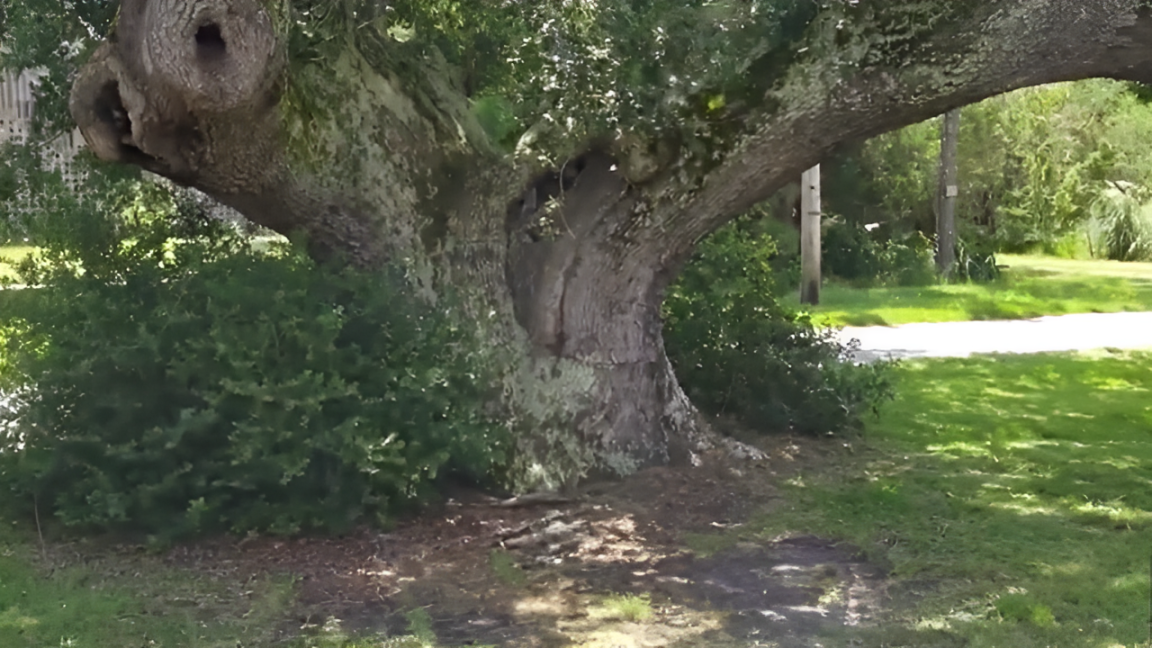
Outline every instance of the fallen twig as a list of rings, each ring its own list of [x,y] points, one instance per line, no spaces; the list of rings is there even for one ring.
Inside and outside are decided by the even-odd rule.
[[[46,547],[41,527],[38,511],[38,497],[33,493],[34,507],[34,515],[38,536],[41,553],[43,561],[46,563],[48,562],[47,558]]]
[[[540,492],[536,493],[531,493],[502,500],[497,500],[489,503],[489,506],[497,508],[510,508],[523,507],[542,504],[561,504],[572,503],[578,500],[573,498],[564,496],[554,492]]]

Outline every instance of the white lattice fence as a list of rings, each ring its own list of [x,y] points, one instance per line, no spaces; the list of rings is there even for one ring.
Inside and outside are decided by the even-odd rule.
[[[8,75],[0,79],[0,142],[24,138],[28,132],[34,104],[33,87],[39,76],[29,70],[16,75]]]
[[[9,141],[23,141],[30,134],[34,107],[34,90],[43,73],[35,71],[25,71],[19,74],[0,77],[0,144]],[[77,187],[77,178],[72,162],[78,150],[85,145],[78,128],[59,136],[45,144],[41,152],[50,167],[61,171],[70,186]],[[212,217],[236,224],[245,222],[243,217],[235,211],[223,206],[196,190],[172,187],[174,191],[186,192]]]
[[[17,74],[10,74],[0,78],[0,143],[11,141],[22,141],[30,134],[33,113],[35,107],[34,90],[43,73],[37,71],[27,70]],[[74,130],[61,135],[45,145],[42,152],[51,168],[60,170],[71,183],[74,179],[71,161],[79,148],[83,146],[83,140],[78,131]]]

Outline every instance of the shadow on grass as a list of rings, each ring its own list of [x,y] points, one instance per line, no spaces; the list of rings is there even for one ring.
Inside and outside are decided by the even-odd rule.
[[[888,322],[883,317],[878,314],[870,312],[865,313],[849,314],[840,318],[841,323],[848,326],[855,326],[859,327],[870,326],[888,326]]]
[[[44,553],[36,550],[36,540],[4,528],[0,533],[0,646],[7,648],[40,648],[46,646],[249,646],[272,645],[280,638],[279,626],[292,601],[294,585],[291,579],[274,577],[242,579],[225,570],[212,574],[203,571],[171,568],[158,556],[126,548],[101,549],[94,543],[50,543]]]
[[[915,605],[900,631],[942,630],[966,638],[973,646],[1133,645],[1147,639],[1149,544],[1152,516],[1152,352],[978,358],[911,362],[901,366],[900,397],[869,430],[871,450],[792,484],[797,506],[790,512],[764,523],[766,532],[791,527],[850,539],[891,564],[893,575],[909,586],[905,602]],[[878,630],[875,636],[890,644],[894,639]]]
[[[855,288],[835,283],[827,285],[823,292],[821,305],[815,309],[816,314],[826,316],[832,325],[869,326],[924,322],[1032,318],[1047,315],[1095,312],[1152,311],[1152,278],[1135,272],[1123,264],[1106,265],[1096,262],[1064,262],[1059,270],[1022,266],[1009,268],[999,280],[982,284],[948,284],[914,287]],[[1028,263],[1047,264],[1047,259],[1026,259]],[[1075,272],[1081,265],[1084,269],[1080,275]],[[1115,276],[1106,275],[1106,271],[1117,272]]]
[[[1007,307],[1002,303],[989,298],[971,300],[971,302],[964,305],[964,311],[967,315],[967,319],[977,321],[1015,319],[1030,319],[1036,317],[1041,313],[1036,311],[1019,309]]]

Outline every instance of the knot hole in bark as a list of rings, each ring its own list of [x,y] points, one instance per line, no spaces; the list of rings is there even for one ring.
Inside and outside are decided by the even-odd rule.
[[[583,156],[570,161],[559,169],[545,172],[535,178],[520,197],[510,205],[507,213],[506,232],[510,235],[520,231],[532,242],[539,242],[550,238],[556,233],[549,217],[548,213],[562,207],[558,202],[563,200],[563,195],[572,188],[588,163]]]
[[[119,150],[119,159],[127,161],[136,161],[148,157],[134,143],[131,119],[127,110],[124,106],[119,89],[119,84],[115,81],[108,81],[101,86],[92,104],[93,114],[109,135],[106,139]]]
[[[220,27],[216,22],[207,22],[198,27],[194,37],[196,44],[197,57],[204,63],[217,63],[223,60],[227,52],[227,46]]]

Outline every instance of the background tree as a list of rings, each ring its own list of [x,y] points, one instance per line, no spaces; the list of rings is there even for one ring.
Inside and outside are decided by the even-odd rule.
[[[1043,253],[1070,256],[1108,256],[1105,238],[1130,239],[1149,222],[1152,211],[1146,203],[1152,157],[1138,142],[1152,124],[1152,110],[1143,97],[1147,91],[1140,85],[1099,79],[1023,89],[963,108],[964,134],[957,151],[960,193],[957,200],[959,250],[965,253],[957,269],[963,274],[976,257],[997,251]],[[933,233],[932,205],[925,197],[933,193],[939,149],[939,119],[897,130],[841,151],[827,163],[831,178],[825,198],[833,211],[858,228],[873,222],[880,225],[868,238],[879,243],[904,240],[910,232]],[[839,267],[851,279],[875,275],[867,264],[855,263]],[[828,233],[834,242],[844,237],[839,230]],[[866,252],[869,239],[857,247]]]

